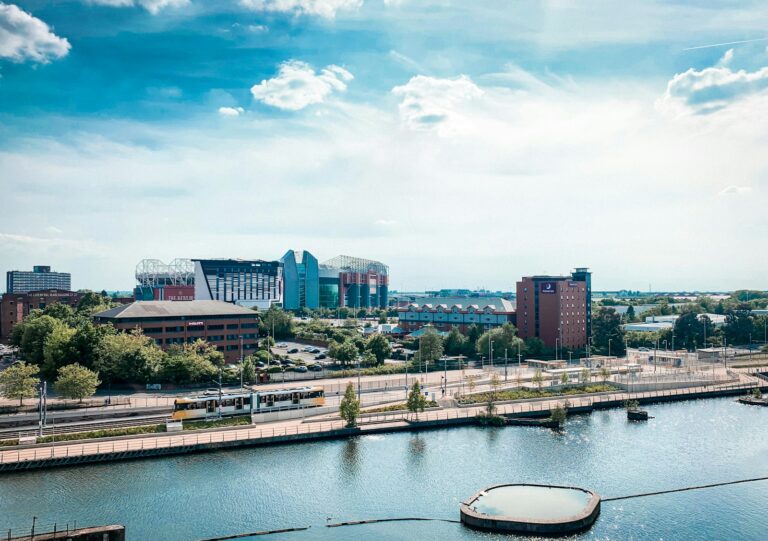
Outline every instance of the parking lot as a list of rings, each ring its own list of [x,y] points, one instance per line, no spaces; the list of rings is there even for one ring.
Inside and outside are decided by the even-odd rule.
[[[311,346],[294,342],[286,341],[277,342],[277,345],[271,349],[274,354],[285,356],[294,361],[301,361],[305,364],[309,365],[314,364],[326,364],[330,359],[315,360],[315,356],[319,354],[305,351],[305,348],[311,348],[316,349],[325,354],[327,354],[327,349],[319,346]],[[295,349],[299,351],[296,353],[287,353]]]

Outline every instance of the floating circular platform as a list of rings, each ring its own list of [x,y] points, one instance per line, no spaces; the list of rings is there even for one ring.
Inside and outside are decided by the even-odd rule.
[[[544,485],[522,484],[494,485],[479,492],[460,505],[461,522],[470,527],[491,531],[523,534],[557,536],[570,534],[587,529],[594,523],[600,512],[600,497],[595,493],[581,488]]]

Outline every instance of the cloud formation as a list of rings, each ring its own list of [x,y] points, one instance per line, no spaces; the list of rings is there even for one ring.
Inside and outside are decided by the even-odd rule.
[[[745,186],[741,186],[731,185],[719,192],[718,196],[726,196],[741,195],[749,193],[752,191],[750,187]]]
[[[142,7],[154,15],[166,7],[172,7],[176,8],[185,6],[189,4],[191,0],[86,0],[87,3],[113,7],[127,7],[140,6]]]
[[[324,102],[332,93],[345,91],[347,87],[347,82],[353,79],[353,75],[345,69],[335,65],[326,66],[318,73],[306,62],[291,60],[280,65],[278,75],[253,86],[250,91],[255,99],[269,105],[280,109],[294,111],[301,110],[309,105]]]
[[[240,0],[240,3],[243,7],[257,11],[291,13],[297,15],[306,15],[317,16],[329,19],[334,19],[338,11],[359,9],[363,5],[363,0]]]
[[[243,113],[244,113],[244,109],[241,107],[232,108],[234,107],[219,107],[218,112],[221,116],[230,117],[236,117]]]
[[[399,108],[401,119],[408,127],[418,130],[431,129],[456,117],[459,106],[463,102],[481,96],[483,92],[469,77],[462,75],[453,79],[444,79],[420,75],[411,78],[405,85],[397,86],[392,89],[393,94],[402,98]]]
[[[728,50],[716,67],[710,67],[699,71],[692,68],[683,73],[677,74],[669,81],[666,91],[661,100],[661,107],[694,114],[709,114],[721,110],[742,99],[768,89],[768,67],[764,67],[752,72],[744,70],[733,71],[728,66],[733,57],[732,51]]]
[[[15,5],[0,3],[0,58],[7,58],[16,62],[31,61],[42,63],[47,63],[54,59],[61,58],[67,55],[71,47],[67,39],[59,37],[52,32],[46,23],[24,11]]]

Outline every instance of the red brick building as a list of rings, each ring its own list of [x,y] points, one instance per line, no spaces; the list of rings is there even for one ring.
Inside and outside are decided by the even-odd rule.
[[[591,332],[591,274],[587,269],[578,268],[569,276],[541,276],[525,277],[517,283],[517,309],[516,318],[519,336],[524,339],[535,337],[540,338],[547,347],[573,350],[585,347]]]
[[[125,331],[140,328],[147,336],[152,338],[164,350],[175,344],[191,343],[199,339],[209,342],[224,354],[226,362],[233,363],[250,354],[257,349],[258,339],[258,315],[255,311],[229,303],[218,301],[138,301],[133,303],[94,314],[94,320],[99,323],[112,323],[117,329]],[[243,347],[242,353],[240,349],[241,340]]]
[[[0,342],[8,342],[14,326],[24,320],[33,309],[42,309],[51,304],[66,304],[75,308],[83,297],[82,293],[59,289],[46,289],[25,293],[5,293],[0,300]]]

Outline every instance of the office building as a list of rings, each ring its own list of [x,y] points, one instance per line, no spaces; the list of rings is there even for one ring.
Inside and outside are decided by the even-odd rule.
[[[324,262],[320,267],[320,281],[323,301],[327,303],[336,300],[337,305],[321,304],[325,308],[346,307],[358,309],[386,308],[388,303],[389,271],[387,266],[378,261],[341,255]]]
[[[280,260],[283,265],[283,281],[284,285],[283,298],[283,308],[293,310],[304,308],[316,309],[320,307],[320,290],[318,261],[309,251],[299,251],[289,250]]]
[[[208,301],[139,301],[94,314],[93,318],[98,323],[112,323],[118,330],[127,331],[139,328],[165,350],[175,344],[191,343],[199,339],[209,342],[224,354],[227,363],[237,362],[241,358],[251,354],[257,349],[258,339],[258,314],[250,309],[224,302],[207,300]]]
[[[542,340],[547,347],[573,350],[585,347],[591,332],[591,274],[587,268],[578,268],[569,276],[539,276],[525,277],[517,283],[517,324],[519,336],[524,339],[536,337]]]
[[[33,309],[43,309],[48,305],[60,303],[76,308],[84,294],[67,290],[57,289],[48,289],[22,293],[5,293],[0,300],[0,341],[9,342],[14,326],[23,321]]]
[[[137,285],[134,289],[133,296],[135,300],[154,300],[185,301],[194,300],[194,279],[195,275],[193,262],[188,259],[174,259],[168,264],[156,259],[144,259],[137,265],[135,274]]]
[[[19,293],[21,294],[46,289],[71,290],[71,273],[53,272],[50,266],[34,266],[32,271],[7,271],[6,293]]]
[[[426,325],[432,325],[437,331],[446,332],[456,328],[463,333],[467,333],[472,325],[479,325],[485,330],[501,326],[507,323],[514,323],[515,313],[514,303],[501,297],[484,297],[480,298],[458,297],[435,297],[433,298],[421,298],[405,307],[398,308],[398,326],[406,333],[411,333],[420,329]]]
[[[267,309],[273,304],[283,304],[283,264],[279,261],[227,259],[193,259],[195,274],[194,281],[195,287],[194,300],[216,300],[231,303],[250,308]]]

